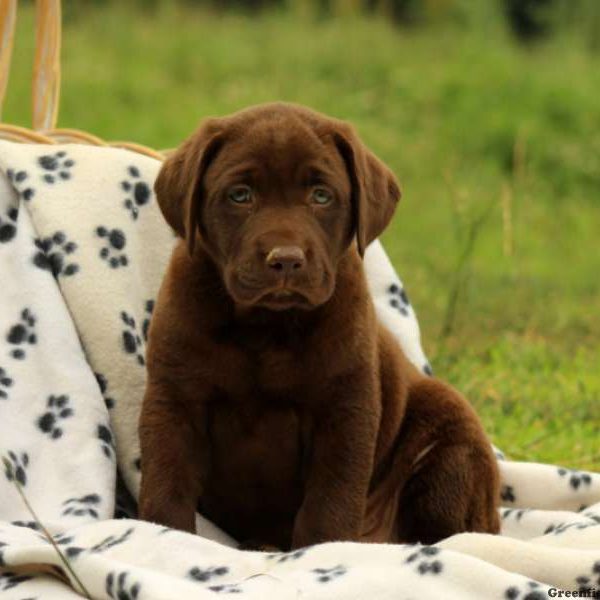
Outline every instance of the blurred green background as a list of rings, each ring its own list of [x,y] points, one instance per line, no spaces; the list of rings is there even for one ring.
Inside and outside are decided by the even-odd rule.
[[[557,462],[575,468],[600,469],[600,4],[595,0],[325,0],[133,1],[72,0],[64,2],[63,79],[59,126],[81,128],[107,139],[127,139],[160,148],[176,146],[205,116],[224,114],[255,103],[273,100],[295,101],[353,122],[367,143],[400,177],[405,194],[394,222],[384,237],[385,246],[403,279],[420,318],[425,348],[438,375],[460,388],[477,407],[495,443],[513,458]],[[24,125],[30,124],[30,80],[34,39],[34,12],[32,2],[19,3],[18,32],[4,121]]]

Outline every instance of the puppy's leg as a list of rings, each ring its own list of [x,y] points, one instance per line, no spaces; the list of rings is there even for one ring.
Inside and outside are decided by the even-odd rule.
[[[207,448],[202,433],[195,430],[192,424],[191,416],[185,413],[177,398],[173,398],[177,388],[154,384],[150,382],[147,387],[143,405],[139,428],[141,451],[142,478],[139,502],[139,514],[141,519],[189,532],[195,532],[195,511],[201,488],[203,465],[206,461]]]
[[[372,472],[376,440],[380,414],[378,395],[373,369],[366,367],[331,384],[323,393],[324,402],[314,416],[312,427],[312,445],[304,498],[294,524],[292,549],[328,541],[355,541],[359,539],[366,506],[367,491]]]
[[[401,492],[398,517],[400,541],[410,542],[433,543],[459,532],[476,532],[497,533],[499,529],[498,503],[499,499],[499,478],[496,460],[477,416],[465,399],[449,386],[436,379],[423,379],[411,386],[403,431],[406,437],[401,444],[400,452],[407,452],[414,458],[409,477]]]

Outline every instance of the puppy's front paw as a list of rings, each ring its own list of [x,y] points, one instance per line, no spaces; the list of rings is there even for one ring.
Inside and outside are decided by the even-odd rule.
[[[139,519],[158,524],[175,529],[190,533],[195,533],[195,514],[193,510],[189,510],[182,507],[175,503],[167,504],[158,502],[151,500],[140,500],[139,509]]]

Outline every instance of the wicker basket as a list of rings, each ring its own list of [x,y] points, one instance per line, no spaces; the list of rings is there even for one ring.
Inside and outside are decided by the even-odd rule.
[[[56,129],[60,92],[61,0],[36,0],[36,43],[32,87],[32,129],[21,127],[0,122],[0,138],[20,142],[51,144],[70,142],[124,148],[162,160],[166,152],[158,151],[142,145],[125,141],[105,141],[91,134],[75,129]],[[0,0],[0,118],[10,72],[10,65],[17,13],[17,0]]]

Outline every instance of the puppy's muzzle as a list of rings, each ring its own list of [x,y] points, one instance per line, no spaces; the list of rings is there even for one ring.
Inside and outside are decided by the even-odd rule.
[[[276,246],[268,253],[265,260],[268,268],[278,274],[281,278],[285,279],[291,274],[299,271],[305,268],[306,262],[306,257],[304,251],[298,246]]]

